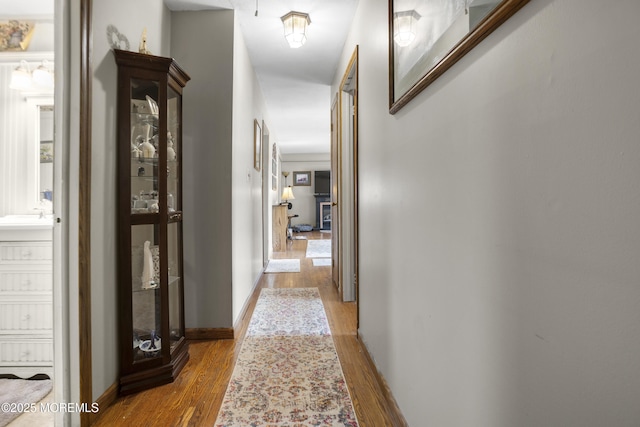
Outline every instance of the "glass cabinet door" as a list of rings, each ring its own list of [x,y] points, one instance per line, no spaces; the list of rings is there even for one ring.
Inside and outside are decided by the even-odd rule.
[[[168,87],[167,94],[167,171],[167,202],[168,212],[171,213],[182,210],[181,204],[180,183],[181,169],[180,171],[181,153],[181,133],[179,120],[181,108],[180,104],[181,100],[179,94],[170,87]]]
[[[158,95],[158,81],[131,79],[131,191],[131,214],[138,214],[157,213],[159,208],[158,193],[158,158],[159,141],[158,128],[159,110],[157,101]]]
[[[184,336],[183,290],[182,265],[182,233],[181,172],[180,168],[181,162],[181,131],[180,127],[181,97],[172,87],[168,85],[167,92],[167,205],[170,220],[167,226],[167,244],[169,315],[170,343],[172,351]]]
[[[161,333],[161,325],[162,313],[160,287],[160,258],[158,242],[159,234],[159,225],[136,225],[131,227],[131,263],[132,303],[133,363],[151,358],[161,357],[162,340]]]
[[[179,243],[181,240],[182,222],[175,222],[168,224],[168,276],[169,315],[170,343],[172,351],[184,335],[184,326],[183,322],[184,316],[183,311],[183,286],[181,254],[181,247]]]

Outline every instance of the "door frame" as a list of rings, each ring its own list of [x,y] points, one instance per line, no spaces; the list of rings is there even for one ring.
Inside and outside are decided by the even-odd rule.
[[[345,280],[352,280],[354,288],[354,298],[356,302],[356,308],[357,322],[359,322],[359,247],[358,174],[358,122],[359,46],[356,45],[344,73],[338,89],[339,123],[340,128],[338,134],[340,150],[340,185],[342,190],[341,199],[343,206],[339,211],[340,219],[340,252],[343,287]],[[352,117],[348,118],[349,111],[344,112],[346,87],[350,88],[353,108]],[[347,142],[352,144],[346,146],[343,138],[345,134],[343,124],[345,117],[352,121],[351,133]],[[350,266],[348,273],[351,277],[343,277],[345,260],[349,260]],[[345,151],[349,155],[351,162],[346,164],[342,162]],[[345,218],[349,223],[349,234],[345,234]],[[349,212],[348,219],[343,216],[347,207]],[[344,181],[351,185],[345,188]],[[349,253],[345,253],[345,247],[349,248]]]
[[[342,204],[340,199],[342,184],[341,178],[342,160],[341,152],[342,152],[340,135],[341,131],[340,100],[340,96],[337,92],[331,107],[331,152],[330,156],[331,174],[331,214],[332,260],[332,281],[338,291],[340,300],[343,300],[342,276],[341,245],[342,241],[340,224],[342,216],[341,209]]]
[[[70,36],[73,19],[68,15],[72,3],[68,0],[55,2],[53,20],[54,34],[55,88],[53,97],[54,117],[53,204],[52,252],[53,256],[52,272],[53,338],[53,394],[55,402],[69,402],[77,400],[78,387],[71,381],[72,375],[70,368],[78,352],[76,329],[72,329],[69,313],[77,294],[68,284],[76,282],[70,279],[71,266],[69,261],[73,245],[70,241],[72,223],[69,206],[75,199],[69,184],[70,166],[69,156],[71,149],[70,139],[72,132],[70,126],[71,119],[69,93],[72,79],[68,76],[71,50],[65,40]],[[61,411],[54,414],[54,425],[66,425],[73,415]]]
[[[76,296],[73,289],[69,289],[70,298],[76,299],[78,306],[78,332],[79,355],[78,360],[79,402],[90,404],[94,401],[93,396],[92,366],[91,281],[91,164],[92,132],[92,81],[93,77],[92,56],[92,40],[93,36],[92,25],[93,0],[80,0],[80,36],[79,107],[80,113],[79,124],[78,183],[78,195],[77,205],[69,203],[78,207],[78,224],[77,231],[69,234],[77,236],[78,252],[77,267],[78,287]],[[81,425],[89,425],[91,421],[91,412],[82,412],[79,416]]]
[[[272,186],[270,173],[271,163],[270,159],[271,153],[270,133],[267,126],[266,122],[262,119],[262,133],[261,137],[262,157],[261,161],[262,163],[261,177],[262,181],[261,185],[262,201],[262,254],[263,262],[262,267],[265,269],[269,260],[270,252],[271,219],[270,217],[271,209],[271,186]]]

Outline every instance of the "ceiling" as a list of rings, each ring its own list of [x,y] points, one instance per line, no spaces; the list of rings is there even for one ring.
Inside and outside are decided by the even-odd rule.
[[[164,0],[168,8],[173,11],[190,10],[235,9],[250,57],[260,83],[268,110],[267,126],[283,154],[330,153],[330,111],[332,96],[330,90],[358,0]],[[306,44],[297,50],[289,48],[283,35],[283,29],[280,17],[292,10],[308,13],[311,21]],[[3,17],[53,16],[53,0],[32,0],[26,1],[0,0],[0,10]]]
[[[330,89],[357,4],[357,0],[188,0],[165,0],[165,4],[172,10],[197,10],[222,8],[235,9],[247,48],[261,86],[269,114],[267,125],[282,153],[330,153],[330,111],[332,96]],[[283,34],[283,28],[280,17],[293,10],[308,13],[311,21],[306,44],[298,49],[289,48]]]
[[[51,18],[54,13],[54,0],[22,0],[18,1],[14,0],[0,0],[0,14],[3,19],[14,17],[20,18],[29,17],[33,19],[42,19]]]

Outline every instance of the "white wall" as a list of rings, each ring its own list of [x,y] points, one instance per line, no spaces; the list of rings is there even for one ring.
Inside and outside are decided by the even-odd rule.
[[[388,115],[387,3],[360,2],[352,33],[346,43],[339,77],[355,45],[360,44],[360,189],[360,259],[360,332],[410,425],[459,426],[634,426],[640,424],[640,328],[640,265],[636,256],[640,251],[640,147],[638,143],[640,100],[640,57],[636,55],[640,29],[636,23],[640,4],[634,0],[605,3],[593,0],[538,0],[532,1],[394,116]]]
[[[236,322],[263,268],[262,173],[254,169],[254,120],[257,119],[261,127],[263,122],[269,123],[265,102],[242,36],[240,26],[236,18],[234,25],[233,76],[233,100],[232,211],[233,295],[233,321]],[[271,132],[270,141],[276,140],[277,135]],[[271,167],[267,162],[263,167]],[[270,150],[271,146],[261,148]]]
[[[199,11],[195,12],[172,12],[172,54],[191,77],[183,94],[183,138],[185,146],[183,173],[184,197],[184,250],[186,327],[193,328],[232,327],[232,321],[232,235],[230,225],[232,220],[231,199],[232,177],[232,86],[229,82],[233,80],[233,33],[234,17],[232,11]]]
[[[232,327],[247,300],[262,269],[262,208],[261,173],[253,169],[253,120],[268,121],[264,101],[233,11],[173,12],[171,53],[192,77],[184,93],[184,141],[191,149],[185,155],[184,173],[185,231],[184,240],[186,325],[190,328],[219,328]]]
[[[116,134],[117,126],[116,119],[117,67],[107,39],[107,25],[114,25],[128,38],[131,50],[137,51],[140,37],[144,28],[147,28],[148,49],[154,54],[164,56],[169,55],[170,13],[161,2],[150,0],[137,1],[132,3],[124,0],[95,1],[93,3],[93,48],[92,55],[94,78],[93,82],[92,123],[91,253],[92,345],[93,395],[96,399],[110,386],[118,380],[119,374],[117,288],[116,249]]]
[[[300,215],[296,218],[292,218],[291,224],[296,225],[307,224],[316,227],[316,199],[314,196],[314,171],[319,170],[331,170],[330,155],[326,154],[287,154],[282,156],[282,171],[286,171],[291,172],[286,179],[288,186],[292,186],[295,199],[291,201],[292,205],[292,209],[288,211],[288,215]],[[293,172],[306,172],[311,171],[311,186],[293,186]],[[284,183],[284,178],[281,174],[281,186],[280,195],[281,197]]]

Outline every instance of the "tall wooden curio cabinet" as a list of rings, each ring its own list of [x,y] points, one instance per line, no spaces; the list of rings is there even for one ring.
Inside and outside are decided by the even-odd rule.
[[[118,72],[118,109],[117,113],[118,141],[118,282],[120,353],[120,394],[128,394],[173,381],[189,359],[185,337],[182,232],[182,89],[190,78],[173,59],[114,49]]]

